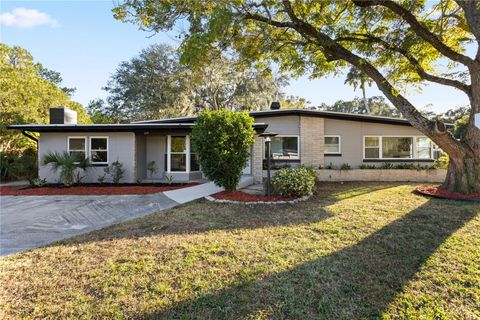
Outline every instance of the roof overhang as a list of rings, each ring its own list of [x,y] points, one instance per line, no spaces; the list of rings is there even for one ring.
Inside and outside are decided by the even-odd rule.
[[[302,116],[317,117],[329,119],[374,123],[385,124],[408,126],[412,126],[407,119],[359,114],[344,113],[340,112],[324,111],[305,109],[282,109],[278,110],[256,111],[248,113],[256,119],[272,117],[287,116]],[[152,124],[153,123],[193,123],[196,119],[196,117],[180,117],[176,118],[153,120],[135,122],[144,124],[148,123]],[[446,124],[447,128],[452,128],[453,124]]]
[[[74,125],[68,124],[33,124],[11,125],[7,126],[8,129],[14,129],[23,131],[38,132],[139,132],[143,133],[147,132],[156,133],[185,132],[190,132],[195,124],[193,123],[133,123],[131,124],[78,124]],[[264,123],[255,123],[253,126],[257,133],[261,133],[264,132],[268,125]]]

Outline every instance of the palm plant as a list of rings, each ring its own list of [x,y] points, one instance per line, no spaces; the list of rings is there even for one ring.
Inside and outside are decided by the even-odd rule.
[[[368,103],[368,101],[366,95],[366,85],[371,86],[373,82],[373,80],[367,75],[359,70],[359,69],[352,67],[347,74],[346,79],[344,83],[350,85],[354,87],[354,92],[359,86],[362,92],[364,105],[366,113],[368,114],[370,113],[370,109]]]
[[[43,158],[43,165],[51,165],[51,169],[54,171],[60,171],[59,174],[60,181],[62,181],[65,186],[71,186],[74,182],[74,174],[77,169],[80,169],[86,172],[91,165],[89,158],[81,158],[66,151],[61,153],[57,152],[50,152],[46,154]]]

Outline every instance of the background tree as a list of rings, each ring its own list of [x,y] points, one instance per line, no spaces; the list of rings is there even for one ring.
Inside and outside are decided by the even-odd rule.
[[[284,77],[272,77],[269,73],[261,72],[255,68],[235,64],[233,60],[217,54],[211,54],[212,60],[193,71],[180,63],[180,56],[174,49],[166,45],[153,45],[129,61],[122,62],[104,89],[109,93],[107,100],[108,104],[97,105],[97,111],[115,122],[126,122],[138,120],[158,119],[163,117],[192,115],[205,110],[258,110],[268,107],[279,87],[285,85],[286,81]]]
[[[205,62],[211,49],[230,49],[247,61],[268,65],[274,61],[282,71],[298,75],[309,74],[313,79],[352,65],[368,76],[376,83],[378,88],[412,125],[429,137],[451,157],[443,189],[465,193],[480,192],[480,129],[474,126],[474,115],[480,111],[480,2],[459,0],[441,0],[435,3],[422,1],[363,0],[341,1],[276,1],[152,0],[125,0],[114,9],[115,17],[123,21],[131,21],[147,29],[157,32],[171,29],[179,19],[187,19],[196,21],[189,30],[183,33],[182,60],[194,66]],[[423,116],[402,93],[406,87],[426,82],[432,82],[457,89],[469,98],[470,106],[468,126],[460,142],[456,140],[441,121],[433,121]],[[467,45],[475,50],[473,57],[466,54]]]
[[[355,99],[350,101],[338,100],[333,105],[328,105],[324,103],[317,107],[317,109],[325,111],[343,112],[347,113],[362,114],[366,113],[365,104],[364,99],[357,98],[353,98]],[[380,96],[373,96],[367,99],[371,115],[383,116],[390,117],[401,117],[401,115],[397,110],[387,103],[384,97]]]
[[[355,67],[351,67],[349,71],[346,76],[345,84],[353,86],[355,92],[358,86],[362,90],[362,94],[365,113],[369,114],[370,110],[368,102],[366,95],[366,85],[371,86],[374,81],[367,75]]]
[[[9,47],[4,44],[0,44],[0,135],[0,152],[4,154],[11,152],[22,152],[26,149],[34,147],[34,143],[23,136],[16,130],[7,130],[6,126],[12,124],[40,123],[41,124],[48,123],[49,117],[49,108],[53,106],[65,106],[77,111],[79,123],[89,123],[90,119],[83,108],[79,103],[73,102],[65,92],[55,84],[45,79],[42,73],[41,65],[34,63],[33,58],[28,51],[19,47]]]
[[[227,190],[235,190],[240,180],[242,171],[245,166],[250,153],[250,148],[254,141],[254,136],[255,132],[253,128],[254,119],[244,112],[235,112],[230,110],[216,111],[206,111],[199,115],[192,131],[192,145],[199,158],[199,163],[205,176],[219,186],[223,187]]]

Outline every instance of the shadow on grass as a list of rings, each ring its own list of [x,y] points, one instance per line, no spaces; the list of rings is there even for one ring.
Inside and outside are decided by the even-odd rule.
[[[211,203],[204,200],[200,206],[198,201],[146,216],[57,242],[51,245],[75,244],[116,239],[132,239],[160,235],[194,233],[206,232],[216,230],[250,229],[270,227],[294,225],[319,222],[331,216],[326,208],[330,205],[342,200],[397,186],[399,184],[392,184],[366,183],[359,187],[358,184],[321,183],[317,186],[314,196],[309,200],[292,205],[251,205],[225,204]]]
[[[234,319],[261,315],[268,318],[285,319],[344,319],[377,318],[431,255],[449,236],[475,216],[476,209],[440,210],[444,205],[455,207],[452,203],[432,200],[348,248],[300,265],[291,270],[273,275],[260,280],[197,297],[174,306],[159,313],[138,315],[142,318],[207,319]]]

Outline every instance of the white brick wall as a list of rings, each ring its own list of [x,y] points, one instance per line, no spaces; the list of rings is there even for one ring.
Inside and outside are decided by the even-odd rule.
[[[324,118],[300,116],[300,151],[301,165],[310,166],[318,169],[320,165],[324,165],[324,157],[323,153],[324,147]]]
[[[252,149],[252,171],[255,183],[262,183],[262,177],[263,157],[263,144],[264,139],[261,137],[257,135],[255,135],[255,140]]]

